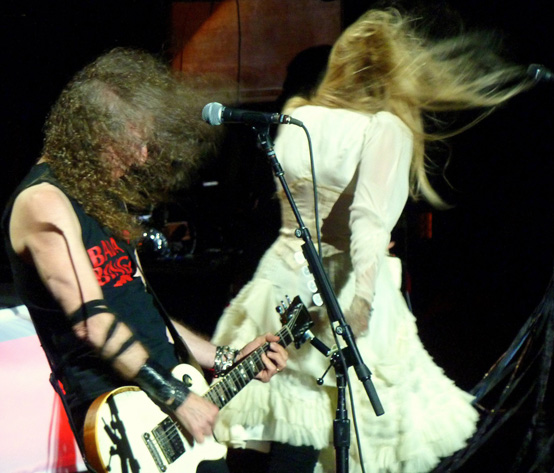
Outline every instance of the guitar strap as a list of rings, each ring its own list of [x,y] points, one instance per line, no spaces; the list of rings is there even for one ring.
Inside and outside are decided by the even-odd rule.
[[[152,295],[159,313],[166,326],[169,331],[174,343],[175,349],[180,362],[189,364],[202,373],[204,372],[202,368],[175,327],[175,326],[157,295],[148,281],[141,266],[138,265],[139,270],[143,279],[145,285],[148,291]]]
[[[148,289],[155,299],[161,316],[172,337],[175,346],[176,352],[179,358],[180,362],[191,365],[203,374],[203,370],[184,340],[178,332],[170,318],[150,286],[148,284]]]

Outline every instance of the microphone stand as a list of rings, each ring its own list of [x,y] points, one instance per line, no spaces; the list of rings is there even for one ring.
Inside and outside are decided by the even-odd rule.
[[[332,328],[336,334],[341,336],[346,343],[346,347],[334,353],[331,357],[331,364],[335,369],[338,393],[338,400],[333,432],[336,452],[336,473],[348,473],[348,451],[350,444],[350,438],[349,421],[347,416],[345,388],[348,366],[353,366],[359,380],[363,385],[377,417],[385,413],[371,379],[371,373],[369,369],[364,363],[355,342],[351,328],[346,322],[320,258],[315,248],[308,229],[304,224],[284,176],[284,172],[276,156],[270,136],[269,125],[253,125],[252,127],[257,134],[259,143],[271,164],[275,175],[279,180],[288,200],[299,226],[295,232],[295,236],[303,239],[302,249],[328,312]],[[323,343],[316,339],[311,343],[327,357],[330,351]],[[319,378],[318,384],[322,384],[323,380]]]

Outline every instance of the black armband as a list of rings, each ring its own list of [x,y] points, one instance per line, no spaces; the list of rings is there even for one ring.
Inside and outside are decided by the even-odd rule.
[[[101,351],[101,355],[107,362],[111,363],[117,358],[121,355],[133,344],[137,341],[136,337],[132,334],[120,347],[117,351],[110,356],[108,357],[104,356],[105,346],[105,344]],[[106,343],[108,341],[109,337],[106,339]]]
[[[75,311],[68,316],[69,319],[72,325],[76,325],[77,323],[82,322],[95,315],[106,312],[110,312],[110,311],[106,302],[104,299],[99,299],[95,300],[92,300],[85,302]]]
[[[106,333],[106,335],[104,343],[105,344],[108,342],[115,332],[116,329],[119,324],[117,317],[114,317],[112,323],[108,329]]]
[[[174,412],[185,400],[188,396],[190,392],[189,388],[175,378],[171,373],[156,362],[149,358],[140,369],[134,380],[142,390],[146,392],[150,398],[164,410]]]

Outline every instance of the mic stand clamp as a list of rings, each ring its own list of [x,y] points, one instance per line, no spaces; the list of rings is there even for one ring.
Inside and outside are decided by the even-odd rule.
[[[269,125],[253,125],[253,130],[257,133],[259,145],[265,153],[271,164],[275,175],[279,180],[291,207],[299,226],[295,232],[296,237],[303,239],[302,249],[319,291],[326,307],[331,324],[336,334],[341,336],[349,350],[348,354],[359,380],[363,385],[370,402],[377,417],[385,413],[371,379],[371,373],[368,367],[364,364],[354,339],[352,331],[345,319],[329,280],[312,240],[308,229],[304,224],[284,176],[284,172],[276,156],[270,136]],[[337,451],[336,459],[337,473],[348,473],[348,451],[350,440],[349,420],[347,418],[345,390],[347,382],[347,363],[342,349],[336,352],[337,361],[330,364],[335,368],[339,399],[337,410],[337,418],[334,424],[334,444]]]

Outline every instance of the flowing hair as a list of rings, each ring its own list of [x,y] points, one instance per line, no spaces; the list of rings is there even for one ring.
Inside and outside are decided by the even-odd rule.
[[[145,210],[158,202],[172,189],[185,184],[203,156],[214,151],[214,129],[200,120],[203,101],[202,88],[204,84],[180,77],[161,62],[146,52],[117,48],[100,57],[77,74],[63,91],[46,120],[43,157],[49,163],[56,178],[69,196],[81,204],[86,212],[119,237],[140,236],[140,225],[132,210]],[[124,170],[122,177],[114,178],[114,167]],[[141,152],[147,148],[147,158],[140,161]]]
[[[284,106],[288,113],[300,106],[309,104],[333,108],[344,108],[365,113],[374,113],[383,110],[396,114],[412,131],[414,138],[414,149],[410,172],[410,190],[413,198],[423,197],[434,206],[444,206],[444,202],[431,186],[427,176],[429,164],[425,154],[425,142],[442,139],[465,130],[485,116],[496,106],[530,87],[534,83],[527,77],[525,68],[505,62],[495,51],[483,35],[469,34],[434,40],[416,28],[416,20],[392,8],[384,10],[370,10],[344,31],[331,50],[326,72],[320,84],[310,98],[294,97]],[[483,113],[468,126],[446,133],[427,131],[430,125],[436,124],[435,112],[465,110],[483,107]]]

